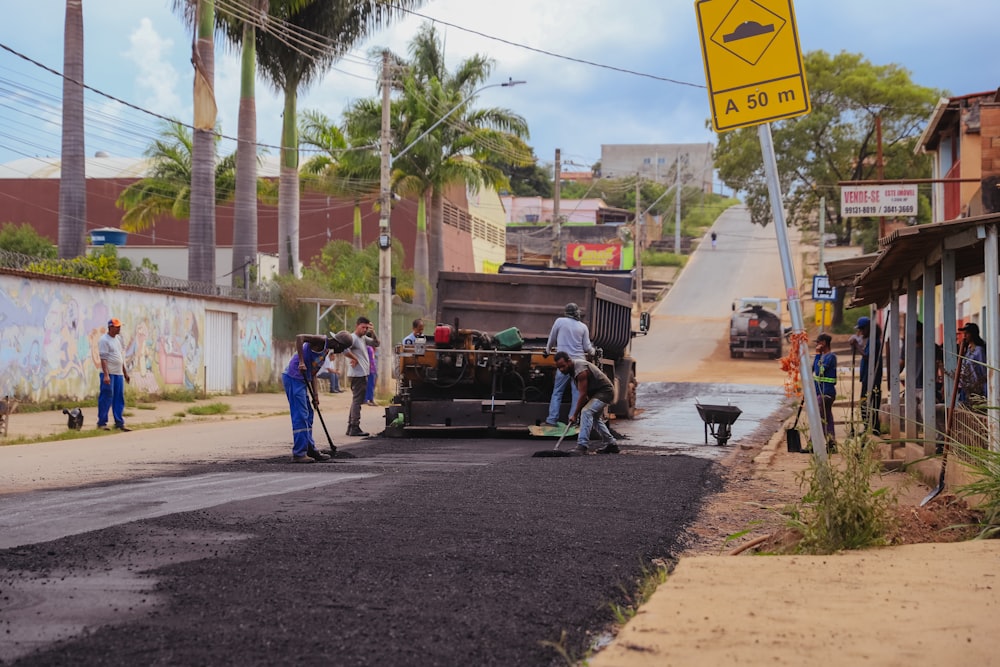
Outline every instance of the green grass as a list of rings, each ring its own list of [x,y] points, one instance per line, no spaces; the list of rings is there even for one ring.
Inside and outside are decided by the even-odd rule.
[[[67,441],[107,436],[115,431],[107,431],[94,427],[86,428],[79,431],[73,430],[67,430],[59,433],[46,436],[24,436],[0,440],[0,446],[31,444],[42,442]],[[175,418],[168,418],[140,425],[132,425],[128,427],[133,431],[141,429],[147,429],[165,427],[180,423],[181,419]],[[180,416],[184,416],[182,412]]]
[[[643,266],[664,266],[683,267],[688,260],[688,256],[667,252],[647,251],[643,251],[642,258]]]
[[[987,449],[951,444],[952,447],[960,446],[967,460],[965,464],[973,474],[975,481],[959,486],[956,490],[957,495],[966,498],[973,497],[977,498],[976,508],[984,513],[980,524],[977,539],[1000,537],[1000,453]]]
[[[187,412],[193,415],[201,416],[226,414],[231,410],[231,406],[226,403],[216,402],[205,405],[201,405],[188,408]]]
[[[624,625],[635,616],[641,605],[648,601],[650,597],[662,583],[668,579],[668,569],[665,563],[659,559],[655,559],[651,567],[642,564],[641,574],[636,583],[635,591],[628,591],[624,585],[618,585],[624,597],[624,604],[611,603],[610,606],[616,622],[620,625]]]

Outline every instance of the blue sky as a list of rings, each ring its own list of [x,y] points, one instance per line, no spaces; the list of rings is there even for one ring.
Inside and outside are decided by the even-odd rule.
[[[375,68],[367,54],[374,45],[402,53],[422,22],[435,18],[445,39],[449,69],[473,53],[484,53],[496,60],[493,81],[526,80],[526,85],[482,91],[480,105],[506,107],[528,119],[534,151],[541,161],[551,162],[557,147],[570,168],[584,169],[600,159],[602,143],[714,143],[715,135],[704,126],[709,114],[694,2],[667,0],[506,0],[501,3],[478,0],[430,0],[413,15],[369,39],[300,96],[299,110],[318,109],[335,119],[353,98],[376,96]],[[875,64],[897,63],[909,70],[915,83],[961,95],[1000,87],[1000,61],[995,52],[995,30],[1000,21],[1000,4],[995,0],[954,0],[943,12],[940,0],[800,0],[795,7],[802,49],[860,53]],[[190,34],[170,10],[171,0],[84,0],[86,84],[159,115],[191,121]],[[26,156],[59,156],[59,136],[61,84],[57,77],[0,49],[0,164]],[[61,71],[65,0],[35,0],[29,3],[5,3],[0,44]],[[100,150],[119,156],[139,156],[157,134],[161,120],[88,92],[88,155]],[[239,86],[237,57],[219,47],[216,62],[216,88],[223,134],[235,136]],[[264,82],[258,84],[258,140],[264,144],[279,144],[281,100]],[[758,0],[768,6],[783,0]]]

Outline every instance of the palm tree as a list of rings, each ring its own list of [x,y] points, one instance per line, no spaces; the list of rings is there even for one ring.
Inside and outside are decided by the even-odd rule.
[[[361,200],[377,194],[379,190],[379,158],[370,151],[370,145],[352,146],[345,130],[337,126],[326,116],[320,112],[311,110],[303,113],[299,129],[301,144],[314,147],[322,151],[308,160],[303,166],[303,170],[309,178],[304,180],[307,187],[335,196],[350,197],[354,200],[354,225],[353,234],[355,250],[362,250],[361,219]]]
[[[84,105],[83,19],[82,0],[66,0],[64,46],[61,173],[59,189],[58,240],[59,258],[68,259],[84,255],[86,247],[86,203]]]
[[[270,15],[285,22],[298,31],[306,31],[325,40],[327,46],[320,50],[306,50],[293,44],[283,37],[262,31],[257,32],[257,50],[260,69],[271,85],[284,96],[284,103],[278,213],[279,221],[279,273],[298,275],[299,216],[298,139],[296,120],[297,96],[301,88],[309,85],[325,72],[333,62],[373,30],[388,23],[391,18],[401,15],[406,9],[421,5],[421,0],[316,0],[301,8],[281,7],[277,13],[273,7]]]
[[[300,8],[313,0],[253,0],[247,5],[224,5],[216,15],[217,26],[227,39],[227,44],[241,51],[241,87],[238,126],[236,193],[234,207],[232,274],[233,285],[238,286],[242,281],[244,264],[256,256],[258,248],[258,224],[257,213],[258,185],[257,172],[258,162],[255,93],[257,64],[256,49],[256,34],[258,27],[266,26],[272,6],[281,14]]]
[[[507,186],[507,179],[497,165],[504,164],[523,166],[534,162],[532,151],[524,141],[528,136],[527,124],[523,117],[501,108],[472,109],[475,93],[491,74],[494,62],[482,55],[475,55],[461,62],[453,73],[444,68],[443,44],[432,24],[425,24],[409,46],[411,60],[402,82],[398,125],[394,126],[394,154],[411,145],[427,129],[447,114],[449,118],[393,163],[393,182],[400,191],[419,192],[421,206],[426,195],[430,195],[430,217],[429,234],[421,230],[419,210],[417,244],[414,254],[415,278],[415,301],[420,287],[435,285],[443,264],[444,191],[450,185],[463,182],[471,189]],[[427,273],[418,268],[423,252],[421,246],[429,238]]]
[[[258,164],[255,95],[256,65],[255,23],[252,19],[242,22],[241,59],[241,88],[238,118],[238,140],[236,162],[236,186],[234,202],[231,277],[233,287],[242,285],[244,273],[243,268],[246,263],[255,261],[258,249],[257,192],[257,168]],[[246,10],[253,12],[259,19],[268,13],[268,0],[255,0]]]
[[[159,216],[168,214],[179,220],[189,219],[192,211],[191,188],[194,157],[192,133],[182,124],[173,121],[163,129],[160,136],[145,152],[151,163],[149,175],[127,187],[116,200],[116,206],[125,211],[121,223],[123,229],[133,232],[141,232],[153,226]],[[212,162],[214,166],[213,190],[217,198],[213,205],[227,201],[233,193],[235,177],[235,155],[229,155],[216,163],[214,147],[214,141]]]
[[[215,169],[215,121],[217,112],[214,95],[214,0],[197,0],[196,34],[197,38],[192,55],[195,70],[194,99],[194,128],[190,190],[190,208],[188,262],[188,277],[192,282],[215,283],[215,180],[213,176]]]

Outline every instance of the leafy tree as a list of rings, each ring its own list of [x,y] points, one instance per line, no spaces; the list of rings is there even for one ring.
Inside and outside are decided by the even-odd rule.
[[[160,215],[169,214],[180,220],[189,219],[191,209],[191,180],[193,176],[193,147],[191,131],[178,122],[166,124],[159,138],[146,150],[145,155],[151,159],[150,175],[128,186],[119,196],[116,202],[117,207],[124,210],[121,225],[127,231],[137,232],[149,229]],[[218,161],[215,167],[215,188],[216,203],[221,203],[229,199],[233,193],[235,174],[235,155],[230,155]]]
[[[377,293],[379,286],[379,248],[375,242],[360,251],[355,250],[350,242],[342,240],[328,242],[319,254],[303,271],[303,279],[314,282],[336,294],[352,296]],[[412,284],[412,272],[403,271],[404,254],[401,243],[394,239],[392,250],[392,275],[398,276],[397,291]]]
[[[49,259],[57,258],[57,247],[47,238],[38,234],[36,230],[28,223],[17,225],[7,222],[0,229],[0,249],[28,256]]]
[[[508,180],[510,193],[515,196],[522,197],[529,197],[533,196],[545,198],[551,198],[553,194],[553,180],[551,176],[551,166],[538,165],[537,158],[532,154],[533,163],[524,165],[513,165],[503,161],[495,160],[486,161],[503,173]]]
[[[399,0],[391,3],[386,0],[317,0],[299,8],[290,6],[272,7],[272,16],[299,34],[309,34],[312,39],[323,42],[322,49],[307,49],[296,43],[291,43],[284,33],[257,31],[256,36],[259,67],[266,80],[284,96],[284,103],[278,211],[279,245],[279,272],[297,275],[299,256],[299,142],[297,122],[297,97],[300,90],[319,79],[334,62],[375,29],[387,24],[410,8],[421,5],[421,0]]]
[[[401,96],[391,113],[393,132],[393,187],[400,192],[418,195],[418,203],[430,196],[430,224],[426,232],[422,227],[419,209],[416,247],[414,252],[415,280],[415,302],[430,306],[425,290],[436,283],[438,273],[443,267],[444,190],[451,185],[461,183],[474,190],[487,186],[500,189],[508,185],[508,178],[495,164],[505,162],[516,165],[528,165],[534,162],[531,150],[524,141],[528,135],[527,124],[523,117],[503,108],[473,108],[475,94],[492,72],[495,62],[480,54],[464,59],[452,73],[445,68],[443,42],[432,24],[424,24],[409,46],[410,61],[394,56],[395,63],[405,63],[404,74],[400,81]],[[423,260],[425,243],[428,247],[426,275]],[[365,125],[371,132],[374,119],[370,117]],[[431,127],[435,128],[420,140],[421,135]],[[433,127],[446,116],[448,121]],[[405,147],[411,148],[400,156]]]
[[[851,242],[854,219],[840,217],[838,182],[878,178],[876,124],[881,121],[884,179],[929,177],[929,158],[913,154],[917,138],[943,91],[913,84],[908,71],[897,65],[873,65],[861,55],[842,52],[832,57],[822,50],[805,54],[805,66],[812,104],[811,114],[776,122],[771,127],[780,183],[789,224],[814,225],[821,196],[826,198],[827,229],[836,234],[840,245]],[[714,157],[720,178],[727,186],[744,193],[753,223],[767,225],[772,217],[757,128],[745,128],[720,135]],[[860,219],[859,225],[872,226],[873,219]]]
[[[353,233],[355,250],[362,250],[361,209],[361,199],[379,194],[380,157],[372,152],[370,143],[355,147],[349,146],[347,134],[319,111],[305,111],[300,119],[299,130],[301,144],[311,146],[322,150],[303,165],[303,181],[308,188],[336,196],[353,198],[354,204],[354,226]]]

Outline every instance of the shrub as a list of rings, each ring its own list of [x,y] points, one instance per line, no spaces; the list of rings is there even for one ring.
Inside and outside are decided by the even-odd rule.
[[[857,436],[847,438],[840,446],[840,466],[834,466],[828,457],[824,463],[813,457],[809,468],[801,474],[800,483],[809,485],[801,505],[788,509],[790,526],[799,532],[802,538],[795,548],[796,553],[813,554],[828,554],[847,549],[858,549],[887,544],[887,534],[892,526],[892,508],[897,498],[888,488],[872,489],[871,479],[881,471],[876,447],[868,433],[861,433]]]

